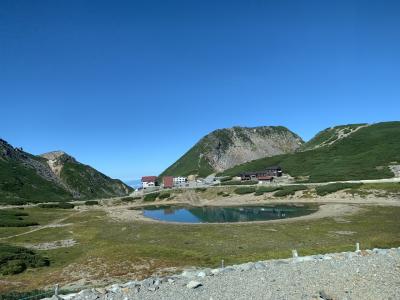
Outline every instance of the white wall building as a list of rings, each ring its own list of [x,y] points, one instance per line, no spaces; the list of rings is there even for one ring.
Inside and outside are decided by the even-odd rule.
[[[156,176],[143,176],[141,180],[143,189],[145,189],[149,187],[153,187],[156,186],[157,178]]]
[[[174,177],[173,180],[174,185],[178,185],[184,183],[188,182],[187,181],[187,178],[185,177],[180,176],[178,177]]]

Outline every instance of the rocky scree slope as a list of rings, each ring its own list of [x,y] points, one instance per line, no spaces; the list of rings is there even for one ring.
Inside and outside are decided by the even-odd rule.
[[[297,151],[303,151],[316,149],[321,147],[333,145],[335,143],[343,139],[348,137],[362,128],[369,126],[369,124],[364,123],[360,124],[354,124],[342,125],[328,128],[320,132],[308,142],[303,144]]]
[[[246,162],[264,157],[268,157],[281,154],[292,153],[303,144],[302,139],[297,135],[286,128],[281,126],[264,126],[262,127],[236,127],[225,129],[219,129],[212,132],[204,137],[172,165],[163,172],[161,176],[165,175],[184,176],[193,175],[206,176],[215,172],[220,172]]]
[[[97,171],[91,167],[80,163],[66,153],[59,151],[47,153],[41,156],[36,156],[28,153],[19,148],[15,148],[5,141],[0,139],[0,204],[22,204],[30,202],[37,202],[60,201],[74,199],[89,199],[101,197],[120,196],[128,194],[132,189],[118,180],[112,179]]]
[[[398,299],[400,294],[400,288],[399,284],[400,276],[398,269],[400,261],[400,248],[382,249],[369,250],[315,255],[295,258],[253,262],[214,269],[194,269],[186,270],[182,274],[163,277],[153,277],[140,281],[131,281],[124,284],[116,284],[103,288],[95,288],[83,290],[78,293],[49,298],[48,299],[82,300],[89,299],[109,300],[138,299],[202,299],[206,300],[213,299],[317,299],[325,300],[332,299]]]

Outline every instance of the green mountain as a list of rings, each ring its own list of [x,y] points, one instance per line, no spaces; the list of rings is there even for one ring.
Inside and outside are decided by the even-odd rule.
[[[400,122],[386,122],[369,125],[363,124],[347,125],[326,129],[316,135],[313,139],[306,143],[294,153],[259,159],[236,166],[223,172],[222,175],[236,175],[245,171],[257,171],[273,165],[280,165],[284,173],[288,173],[299,181],[321,182],[347,180],[389,178],[394,176],[392,170],[393,166],[400,164]]]
[[[236,127],[225,129],[218,129],[205,136],[180,158],[163,172],[160,176],[168,175],[179,176],[198,175],[203,177],[216,172],[220,172],[246,162],[263,157],[267,157],[281,154],[292,153],[304,143],[301,138],[286,128],[281,126],[264,126],[262,127]]]
[[[120,181],[108,177],[89,166],[80,163],[66,153],[60,151],[47,153],[41,156],[36,156],[23,151],[22,149],[13,147],[5,141],[0,139],[0,204],[15,204],[33,202],[41,202],[64,201],[75,199],[89,199],[106,197],[127,195],[132,189]]]

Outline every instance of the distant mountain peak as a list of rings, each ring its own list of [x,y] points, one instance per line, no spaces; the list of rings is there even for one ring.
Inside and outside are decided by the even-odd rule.
[[[2,170],[0,173],[0,202],[12,203],[12,201],[45,201],[66,200],[74,198],[90,199],[114,196],[123,196],[129,194],[132,189],[119,180],[113,179],[103,174],[91,167],[83,164],[79,162],[73,157],[63,151],[53,151],[37,156],[24,152],[22,148],[14,148],[5,141],[0,139],[0,166]]]
[[[255,159],[293,152],[301,146],[303,142],[299,136],[282,126],[270,126],[246,127],[234,126],[234,127],[215,130],[205,136],[186,153],[160,175],[199,175],[203,177],[215,172],[220,172],[239,164],[247,162]]]
[[[72,156],[63,151],[59,150],[55,151],[53,151],[42,154],[40,156],[49,160],[54,160],[58,159],[63,156],[67,156],[75,160]]]

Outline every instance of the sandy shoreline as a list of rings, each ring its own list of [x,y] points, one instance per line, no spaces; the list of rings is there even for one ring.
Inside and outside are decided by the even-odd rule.
[[[193,225],[210,225],[210,223],[198,223],[168,222],[156,220],[145,217],[140,209],[135,210],[135,208],[139,208],[147,206],[162,205],[191,206],[197,207],[212,206],[243,206],[281,204],[312,204],[319,205],[319,209],[315,212],[308,215],[284,219],[260,221],[253,221],[250,223],[285,223],[306,220],[312,220],[330,217],[341,217],[354,214],[362,210],[364,206],[376,205],[377,206],[400,206],[400,198],[396,197],[389,197],[384,198],[371,195],[365,197],[353,196],[343,192],[337,193],[323,197],[313,197],[306,198],[300,193],[283,199],[268,197],[249,195],[234,195],[230,197],[222,197],[210,200],[204,199],[195,199],[195,201],[190,197],[185,198],[184,196],[179,199],[170,201],[157,201],[149,203],[141,203],[126,205],[103,206],[102,208],[113,220],[126,222],[133,221],[152,222],[170,224]],[[251,222],[232,222],[222,224],[243,224]]]

